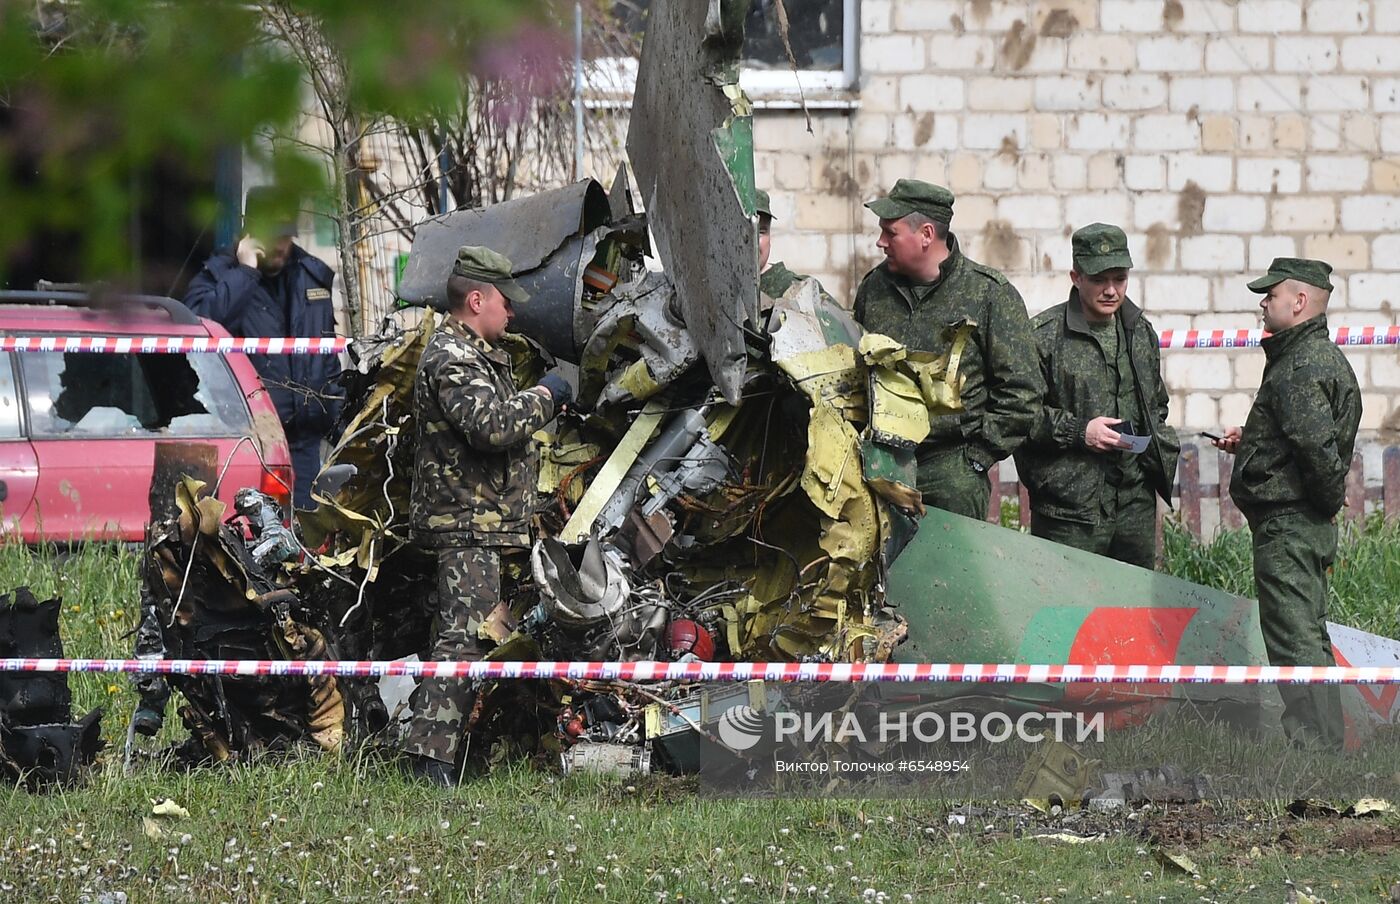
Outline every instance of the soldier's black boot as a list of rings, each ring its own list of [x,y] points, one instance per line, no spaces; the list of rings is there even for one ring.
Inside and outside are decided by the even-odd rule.
[[[425,756],[409,754],[406,758],[406,766],[408,774],[417,779],[442,788],[452,788],[458,784],[458,771],[456,765]]]
[[[152,708],[142,706],[135,711],[132,718],[131,724],[135,732],[144,736],[153,737],[159,732],[163,724],[163,713]]]

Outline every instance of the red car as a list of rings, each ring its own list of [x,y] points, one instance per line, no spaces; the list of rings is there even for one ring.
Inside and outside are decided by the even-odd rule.
[[[97,353],[16,351],[0,353],[0,511],[6,535],[16,531],[27,543],[100,540],[142,541],[149,516],[148,498],[157,441],[165,440],[214,444],[219,470],[227,469],[217,495],[232,509],[235,492],[243,486],[258,487],[288,509],[293,480],[290,453],[277,413],[250,361],[242,354]],[[0,292],[0,336],[127,336],[228,337],[220,324],[197,317],[176,300],[141,296],[96,306],[81,292]]]

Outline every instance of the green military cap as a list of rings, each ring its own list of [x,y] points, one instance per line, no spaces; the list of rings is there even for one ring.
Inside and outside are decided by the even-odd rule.
[[[1121,228],[1108,224],[1094,223],[1077,230],[1072,237],[1072,257],[1074,269],[1084,275],[1092,276],[1111,269],[1133,267],[1126,236]]]
[[[775,219],[771,209],[771,200],[768,192],[760,189],[756,191],[756,213],[770,218]]]
[[[1330,277],[1333,268],[1327,263],[1316,260],[1292,258],[1275,258],[1271,264],[1266,275],[1250,282],[1247,287],[1255,293],[1265,293],[1280,282],[1292,279],[1329,291],[1334,289]]]
[[[955,198],[952,192],[944,187],[913,179],[899,179],[886,197],[868,202],[864,205],[882,219],[899,219],[915,212],[921,213],[932,219],[946,224],[951,222]]]
[[[512,277],[513,266],[508,258],[485,247],[479,246],[462,246],[458,251],[452,270],[452,274],[493,285],[510,301],[518,304],[528,301],[529,296]]]

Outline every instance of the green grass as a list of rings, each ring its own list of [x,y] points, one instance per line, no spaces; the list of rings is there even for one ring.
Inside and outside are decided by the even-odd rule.
[[[1338,551],[1329,582],[1329,620],[1388,637],[1400,637],[1400,609],[1396,596],[1400,589],[1400,522],[1387,523],[1378,512],[1359,525],[1345,521],[1341,530]],[[1175,521],[1169,520],[1164,524],[1163,549],[1163,571],[1190,581],[1248,597],[1254,597],[1250,532],[1246,529],[1221,531],[1208,543],[1199,543]]]
[[[447,794],[408,783],[387,765],[312,756],[286,763],[179,774],[145,771],[127,778],[108,768],[85,789],[50,795],[0,794],[0,804],[12,829],[0,843],[0,896],[7,900],[75,900],[105,891],[126,891],[132,901],[721,901],[1282,901],[1286,879],[1335,901],[1379,901],[1400,872],[1395,821],[1284,821],[1244,807],[1158,808],[1107,824],[1085,817],[1028,819],[1021,808],[993,808],[951,828],[943,804],[905,800],[715,800],[697,796],[686,782],[657,778],[631,785],[599,780],[561,779],[524,765],[503,769]],[[192,811],[189,819],[159,820],[160,837],[149,838],[141,826],[153,799],[169,796]],[[1172,871],[1153,857],[1156,848],[1191,856],[1200,878]],[[1106,836],[1085,845],[1031,837],[1058,832],[1094,835],[1106,830]]]
[[[394,766],[365,755],[295,757],[289,761],[181,773],[144,764],[128,777],[119,763],[123,728],[136,699],[124,678],[74,675],[75,714],[99,703],[110,708],[103,732],[113,745],[85,785],[39,795],[0,788],[0,901],[96,901],[102,892],[125,891],[129,901],[684,901],[1239,901],[1280,902],[1288,879],[1326,901],[1385,901],[1400,872],[1400,815],[1374,820],[1291,820],[1274,804],[1152,809],[1127,816],[1039,816],[1018,805],[989,806],[960,826],[949,826],[947,803],[923,800],[710,800],[690,781],[657,776],[634,784],[556,775],[551,769],[520,761],[446,793],[404,780]],[[121,548],[91,545],[67,557],[0,545],[0,590],[28,583],[38,596],[63,595],[63,633],[70,656],[128,656],[138,594],[136,558]],[[1169,534],[1169,562],[1208,582],[1238,578],[1239,537],[1193,551]],[[1361,587],[1369,578],[1360,568],[1395,568],[1389,527],[1352,542],[1337,568],[1359,572],[1337,587]],[[142,827],[153,800],[169,796],[191,811],[188,820],[159,820],[155,838]],[[1170,869],[1153,856],[1157,849],[1188,854],[1200,869],[1199,878]],[[1104,836],[1076,845],[1031,836],[1057,832]],[[172,711],[167,736],[179,730]]]

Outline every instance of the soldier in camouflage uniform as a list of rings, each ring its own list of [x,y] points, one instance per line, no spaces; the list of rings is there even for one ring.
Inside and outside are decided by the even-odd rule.
[[[976,519],[986,518],[990,494],[989,467],[1015,452],[1030,432],[1044,393],[1025,305],[1017,291],[1000,272],[966,258],[949,228],[955,196],[947,189],[918,180],[900,179],[886,197],[866,204],[880,219],[881,236],[877,243],[887,258],[865,276],[855,296],[854,315],[867,331],[885,334],[911,348],[951,355],[965,410],[958,415],[934,418],[931,433],[918,450],[918,487],[925,503]]]
[[[797,274],[787,268],[783,262],[775,262],[769,267],[769,261],[771,250],[771,225],[775,218],[771,210],[771,200],[767,191],[757,190],[757,212],[759,219],[759,263],[760,279],[759,286],[762,296],[772,299],[780,298],[796,282],[810,278],[804,274]],[[818,284],[822,296],[835,305],[834,299]]]
[[[1335,517],[1345,502],[1345,486],[1362,409],[1359,387],[1351,366],[1329,336],[1325,313],[1332,287],[1329,264],[1313,260],[1277,258],[1265,276],[1248,284],[1252,291],[1266,293],[1261,302],[1264,326],[1272,335],[1261,342],[1267,359],[1260,387],[1244,428],[1233,427],[1214,445],[1236,455],[1230,486],[1230,496],[1249,522],[1253,536],[1254,571],[1263,637],[1271,665],[1333,666],[1335,662],[1326,626],[1327,576],[1338,546]],[[1280,685],[1285,733],[1298,744],[1340,749],[1344,735],[1340,691],[1336,685]]]
[[[517,391],[508,354],[493,345],[504,334],[512,314],[511,304],[526,302],[528,295],[511,279],[511,261],[485,248],[466,246],[460,249],[447,285],[448,315],[423,353],[415,383],[417,442],[411,497],[411,527],[415,541],[438,553],[433,660],[478,660],[490,647],[479,631],[501,598],[502,557],[526,552],[530,544],[530,496],[535,485],[538,459],[530,437],[571,400],[570,386],[552,373],[531,389]],[[414,695],[412,720],[405,745],[415,774],[441,785],[455,783],[458,746],[474,696],[466,680],[424,679]]]
[[[1169,396],[1160,374],[1159,339],[1150,322],[1125,294],[1132,262],[1125,234],[1116,226],[1095,223],[1073,233],[1072,289],[1066,302],[1042,312],[1031,323],[1047,394],[1027,441],[1015,454],[1017,471],[1029,494],[1033,535],[1151,569],[1155,563],[1157,496],[1169,503],[1180,447],[1174,430],[1166,424]],[[1115,427],[1133,424],[1136,434],[1151,436],[1147,449],[1135,455]]]

